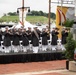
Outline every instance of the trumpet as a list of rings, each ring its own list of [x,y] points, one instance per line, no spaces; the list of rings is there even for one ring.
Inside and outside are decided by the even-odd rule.
[[[15,34],[19,35],[19,32],[15,32]]]

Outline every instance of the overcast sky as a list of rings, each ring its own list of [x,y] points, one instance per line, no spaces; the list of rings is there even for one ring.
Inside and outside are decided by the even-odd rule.
[[[0,0],[0,16],[5,13],[12,12],[16,12],[18,7],[21,7],[22,5],[22,0]],[[39,10],[37,11],[42,10],[44,12],[48,12],[48,8],[49,0],[23,0],[25,1],[25,5],[23,6],[27,7],[25,6],[29,6],[31,10]],[[56,11],[56,4],[52,4],[51,7],[52,7],[51,11],[54,12]],[[58,0],[55,0],[56,1]],[[52,0],[52,1],[53,1],[53,0]]]
[[[22,6],[22,0],[0,0],[0,16],[5,13],[12,12],[16,12],[18,10],[16,9]],[[48,12],[49,2],[49,0],[23,0],[25,1],[25,5],[23,6],[27,7],[25,6],[29,6],[31,10],[39,10],[37,11],[42,10],[44,12]],[[58,4],[52,3],[51,6],[51,12],[57,13],[56,12],[56,5]],[[51,0],[52,2],[55,1],[54,2],[58,0]]]

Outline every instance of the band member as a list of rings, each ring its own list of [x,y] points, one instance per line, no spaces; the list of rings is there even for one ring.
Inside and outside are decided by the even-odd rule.
[[[22,32],[23,28],[19,28],[18,30],[19,34],[19,41],[23,40],[22,39]]]
[[[13,44],[12,46],[13,38],[13,29],[11,29],[9,30],[10,34],[11,46],[11,53],[13,50]]]
[[[41,35],[42,37],[42,43],[43,47],[42,50],[45,51],[46,51],[46,50],[48,43],[48,38],[47,37],[48,33],[46,29],[44,28]]]
[[[27,51],[29,47],[28,48],[29,44],[28,33],[27,34],[26,29],[23,29],[22,32],[22,39],[23,51],[26,52],[27,52]]]
[[[11,35],[8,29],[8,27],[4,28],[6,29],[4,33],[4,38],[3,42],[4,40],[5,52],[8,53],[9,53],[11,49],[10,45],[11,47],[11,40],[10,35]]]
[[[51,33],[52,35],[52,40],[51,44],[53,45],[57,45],[58,36],[59,32],[58,33],[58,28],[54,28],[56,29],[53,29]]]
[[[1,47],[2,36],[2,32],[0,28],[0,45]]]
[[[18,30],[14,28],[13,35],[13,44],[12,42],[13,46],[14,52],[16,52],[20,51],[19,45],[20,45],[19,41],[20,37],[19,39],[20,36]]]
[[[0,51],[2,52],[1,46],[2,36],[2,32],[0,28]]]
[[[62,34],[62,44],[66,44],[66,40],[68,36],[69,31],[67,30],[69,29],[63,29]]]
[[[11,29],[9,30],[10,34],[10,39],[12,42],[13,38],[13,30]]]
[[[28,38],[30,41],[32,37],[31,32],[32,32],[30,27],[29,26],[27,31],[26,31],[28,34]]]
[[[48,40],[50,40],[50,36],[49,32],[50,34],[49,27],[50,26],[46,26],[46,30],[48,34],[47,36]]]
[[[39,42],[40,36],[40,31],[36,28],[38,27],[35,27],[32,32],[32,42],[34,53],[37,53],[38,51]]]
[[[29,42],[30,50],[32,50],[32,32],[31,27],[28,27],[28,30],[26,31],[28,34],[28,38]]]

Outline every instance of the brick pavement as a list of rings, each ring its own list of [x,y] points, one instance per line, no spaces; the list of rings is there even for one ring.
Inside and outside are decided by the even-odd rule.
[[[11,63],[11,64],[0,64],[0,74],[13,74],[13,73],[36,72],[36,71],[44,71],[47,70],[48,72],[49,70],[59,70],[59,69],[65,69],[65,66],[67,66],[65,64],[66,63],[66,60],[46,61],[45,62]],[[53,75],[53,74],[49,74],[49,73],[48,74],[42,74],[42,75]],[[40,75],[40,74],[39,75]],[[55,75],[55,74],[54,74]],[[58,75],[58,74],[57,75]]]

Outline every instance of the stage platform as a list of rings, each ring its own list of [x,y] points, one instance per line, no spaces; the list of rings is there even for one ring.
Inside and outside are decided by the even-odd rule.
[[[45,61],[58,60],[65,59],[65,56],[63,52],[51,52],[37,53],[27,53],[21,52],[23,53],[20,52],[18,53],[4,53],[0,54],[0,64],[14,63],[21,63],[30,62],[34,62]]]

